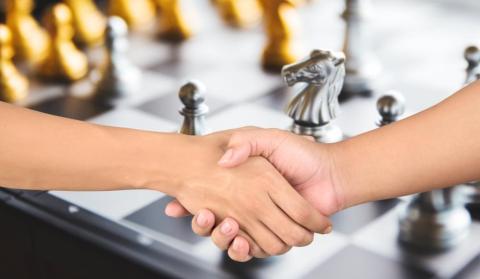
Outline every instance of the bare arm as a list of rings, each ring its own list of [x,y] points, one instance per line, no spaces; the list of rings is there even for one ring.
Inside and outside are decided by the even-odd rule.
[[[363,202],[398,196],[451,186],[460,183],[480,179],[480,143],[478,139],[480,135],[480,81],[470,85],[435,106],[404,120],[353,138],[338,144],[333,147],[339,182],[343,189],[345,197],[345,205],[349,206]]]
[[[142,132],[135,130],[102,126],[88,123],[49,115],[32,111],[0,102],[0,129],[1,133],[0,142],[0,185],[8,187],[35,189],[88,190],[108,190],[134,188],[147,188],[153,173],[148,172],[155,170],[155,181],[169,183],[158,183],[161,191],[173,195],[176,182],[171,180],[177,173],[174,165],[160,162],[175,162],[176,158],[172,151],[188,147],[190,143],[188,137],[175,134]]]
[[[329,145],[312,143],[304,138],[277,130],[259,129],[242,130],[233,134],[229,143],[229,149],[220,162],[224,167],[234,167],[240,164],[250,156],[262,156],[268,159],[304,197],[326,216],[337,211],[360,203],[447,187],[466,182],[480,179],[480,108],[480,81],[467,86],[437,105],[406,119],[338,143]],[[222,235],[220,228],[224,222],[229,222],[231,227],[238,227],[233,219],[224,220],[214,230],[215,218],[209,211],[203,211],[203,227],[197,223],[192,223],[194,231],[201,235],[212,235],[214,241],[220,249],[229,249],[229,254],[235,259],[241,261],[248,260],[253,254],[248,244],[240,237],[236,237],[236,230]],[[178,202],[173,201],[166,210],[172,216],[180,216],[187,213]],[[232,240],[237,244],[230,247]]]
[[[221,219],[232,215],[240,224],[245,238],[260,254],[273,255],[284,253],[292,246],[306,245],[312,241],[313,232],[323,232],[330,222],[314,210],[264,158],[254,158],[238,168],[232,169],[222,168],[216,164],[224,151],[224,145],[228,142],[229,132],[213,134],[205,137],[195,137],[176,134],[147,132],[129,129],[106,127],[44,114],[5,104],[0,102],[0,170],[0,186],[29,189],[88,190],[113,190],[133,188],[146,188],[160,191],[177,198],[190,212],[195,213],[202,208],[209,208]],[[260,246],[253,246],[254,241]]]

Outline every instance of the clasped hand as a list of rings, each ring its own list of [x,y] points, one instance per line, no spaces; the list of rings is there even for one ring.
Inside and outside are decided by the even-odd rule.
[[[203,139],[221,146],[222,157],[208,173],[202,173],[188,182],[174,201],[167,206],[166,214],[172,217],[180,217],[193,214],[192,229],[198,234],[204,236],[211,235],[214,242],[220,249],[227,250],[230,257],[237,261],[248,261],[253,257],[262,258],[286,253],[292,246],[304,246],[313,242],[313,233],[329,233],[332,227],[327,217],[343,207],[342,195],[333,171],[334,161],[327,148],[320,148],[311,139],[275,129],[243,128],[210,135]]]

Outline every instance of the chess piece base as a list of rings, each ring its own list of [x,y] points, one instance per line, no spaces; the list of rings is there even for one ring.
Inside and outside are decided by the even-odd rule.
[[[440,210],[427,209],[422,208],[415,198],[406,206],[401,210],[399,226],[399,239],[403,244],[431,251],[439,251],[449,249],[461,243],[469,234],[471,222],[471,217],[467,210],[462,205],[453,206]]]
[[[340,128],[336,125],[332,123],[329,123],[325,125],[319,126],[303,126],[297,123],[293,123],[292,128],[291,126],[291,131],[296,134],[310,136],[314,137],[317,142],[326,143],[333,143],[338,142],[344,139],[344,136]]]

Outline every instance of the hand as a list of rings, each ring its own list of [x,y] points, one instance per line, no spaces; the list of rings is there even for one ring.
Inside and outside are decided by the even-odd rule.
[[[230,169],[218,166],[217,161],[223,150],[219,148],[209,148],[211,139],[215,140],[218,135],[213,135],[197,139],[198,154],[192,154],[191,169],[182,179],[184,182],[179,190],[175,195],[180,203],[190,212],[197,213],[203,208],[207,208],[216,214],[216,218],[220,220],[230,217],[239,222],[239,233],[256,254],[267,255],[276,255],[284,253],[292,246],[301,246],[309,244],[313,238],[312,232],[322,232],[331,225],[328,220],[319,213],[293,189],[274,167],[263,158],[251,158],[239,167]],[[213,153],[219,153],[216,157]]]
[[[219,162],[220,166],[231,167],[241,164],[250,156],[262,156],[268,159],[296,190],[321,213],[327,216],[343,208],[344,202],[341,184],[336,175],[334,158],[331,149],[332,145],[316,144],[310,139],[279,130],[252,128],[237,130],[231,134],[227,151]],[[233,218],[226,219],[212,231],[215,221],[215,216],[207,210],[202,210],[195,217],[192,224],[193,230],[200,235],[212,235],[213,240],[219,248],[224,249],[230,247],[228,251],[232,259],[239,261],[249,260],[253,256],[260,256],[251,251],[251,244],[240,237],[235,237],[238,231],[238,226]],[[166,208],[166,214],[175,218],[189,213],[177,201],[173,201]],[[221,227],[225,224],[229,228],[228,233],[222,233]]]

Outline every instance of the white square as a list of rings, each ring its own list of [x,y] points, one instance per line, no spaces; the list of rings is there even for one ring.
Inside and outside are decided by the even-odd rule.
[[[211,132],[218,131],[249,126],[255,126],[263,128],[271,128],[286,129],[291,125],[292,121],[289,117],[282,112],[273,110],[259,105],[251,104],[246,104],[244,105],[235,106],[212,116],[211,118],[207,118],[207,122],[206,124]]]
[[[165,195],[162,193],[157,191],[147,190],[124,190],[120,191],[54,191],[48,192],[51,194],[101,216],[117,221],[123,218],[158,199]],[[160,212],[159,214],[164,214]]]

